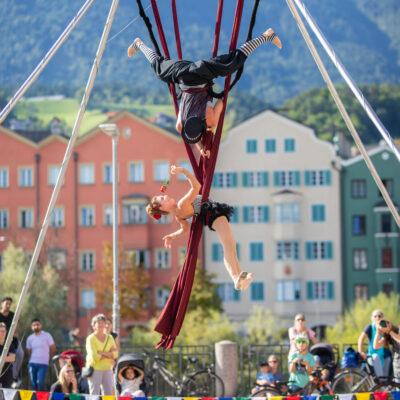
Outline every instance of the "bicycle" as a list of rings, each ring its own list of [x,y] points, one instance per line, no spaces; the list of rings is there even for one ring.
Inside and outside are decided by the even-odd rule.
[[[306,386],[300,390],[295,392],[286,393],[282,388],[282,387],[287,385],[287,382],[276,382],[276,386],[269,385],[265,385],[262,389],[250,395],[249,397],[261,397],[282,396],[286,396],[286,398],[302,395],[307,390],[305,395],[318,394],[328,394],[333,395],[333,391],[328,381],[322,379],[322,371],[325,370],[325,367],[318,367],[312,371],[312,378]]]
[[[145,376],[146,388],[150,392],[156,388],[157,375],[160,375],[168,386],[173,390],[174,396],[193,397],[224,397],[225,390],[223,381],[213,370],[213,365],[209,365],[202,369],[194,368],[198,362],[198,357],[188,357],[185,371],[182,378],[178,378],[168,369],[166,365],[168,361],[157,356],[153,356],[147,351],[142,354],[148,357],[148,367]],[[153,357],[153,362],[150,368],[151,357]],[[153,397],[158,393],[152,393]]]

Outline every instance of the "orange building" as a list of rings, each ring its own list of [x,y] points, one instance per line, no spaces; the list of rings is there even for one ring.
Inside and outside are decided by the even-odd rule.
[[[96,269],[102,265],[104,242],[112,243],[112,141],[98,127],[78,138],[53,214],[39,260],[47,261],[67,277],[70,287],[68,294],[68,307],[73,318],[70,325],[79,327],[82,337],[90,330],[90,318],[101,310],[96,303]],[[121,134],[118,144],[119,183],[118,187],[119,209],[119,241],[127,251],[135,250],[137,262],[143,263],[150,273],[148,317],[152,316],[164,305],[169,293],[164,286],[171,286],[177,275],[186,251],[187,235],[174,240],[172,249],[164,249],[162,237],[178,228],[177,224],[168,217],[163,217],[158,221],[148,218],[144,209],[150,197],[160,193],[160,187],[169,177],[170,166],[174,164],[186,167],[190,165],[183,145],[179,135],[164,130],[128,112],[121,112],[106,122],[118,124]],[[10,241],[32,253],[49,203],[69,139],[63,135],[39,132],[27,132],[17,133],[0,126],[0,237],[0,256]],[[172,195],[178,198],[187,191],[188,185],[184,177],[174,178]],[[121,320],[122,334],[138,321]]]

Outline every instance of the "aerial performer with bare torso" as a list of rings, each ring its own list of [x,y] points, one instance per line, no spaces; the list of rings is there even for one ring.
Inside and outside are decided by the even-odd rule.
[[[177,131],[181,133],[183,139],[188,143],[197,145],[201,154],[209,158],[210,152],[204,150],[201,142],[202,134],[207,130],[213,130],[216,126],[223,108],[223,102],[220,98],[213,107],[213,99],[208,89],[212,87],[214,79],[219,76],[223,77],[233,73],[242,67],[248,56],[263,43],[271,42],[281,49],[281,41],[271,28],[258,37],[247,42],[230,53],[195,62],[184,60],[170,60],[160,55],[145,45],[140,38],[136,38],[127,50],[130,58],[138,49],[146,56],[158,78],[167,83],[179,84],[182,94],[176,126]]]

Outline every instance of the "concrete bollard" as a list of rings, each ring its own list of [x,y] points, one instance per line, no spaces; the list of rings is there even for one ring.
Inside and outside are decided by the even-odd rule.
[[[224,397],[232,397],[236,396],[238,388],[238,350],[237,343],[231,341],[225,340],[227,341],[222,341],[215,344],[215,353],[216,363],[215,370],[217,375],[223,380],[225,389]]]

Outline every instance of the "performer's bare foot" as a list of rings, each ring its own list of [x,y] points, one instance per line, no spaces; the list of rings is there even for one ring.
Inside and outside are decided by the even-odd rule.
[[[140,45],[144,43],[143,42],[140,38],[136,38],[133,42],[129,47],[127,51],[127,53],[128,57],[132,57],[133,54],[138,50]]]
[[[263,36],[267,38],[268,40],[269,41],[276,45],[280,50],[282,47],[281,41],[272,28],[269,28],[268,30],[263,33]]]
[[[254,274],[252,273],[248,273],[244,271],[242,271],[239,276],[235,281],[235,289],[238,290],[246,290],[253,280],[254,278]]]

